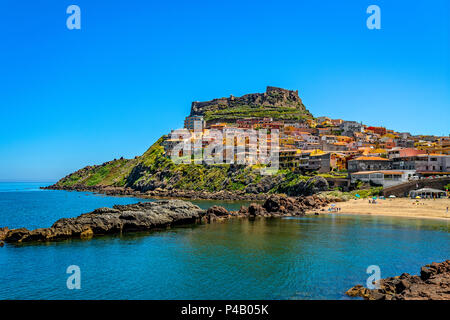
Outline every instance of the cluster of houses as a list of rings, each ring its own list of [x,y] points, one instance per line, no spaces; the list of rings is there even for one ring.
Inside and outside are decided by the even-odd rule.
[[[210,140],[201,137],[208,137],[208,131],[229,132],[238,129],[266,129],[268,133],[268,145],[270,149],[271,132],[276,129],[278,134],[279,146],[279,164],[281,168],[304,172],[311,171],[322,173],[333,171],[345,173],[352,182],[361,181],[386,186],[395,185],[413,179],[430,176],[450,175],[450,136],[437,137],[433,136],[412,135],[408,133],[401,133],[381,127],[368,126],[358,122],[322,117],[300,121],[275,120],[271,118],[250,118],[238,119],[233,122],[216,122],[208,123],[204,121],[202,116],[187,116],[184,125],[186,131],[190,132],[193,140],[202,139],[201,143],[193,144],[204,150]],[[249,144],[248,138],[239,142],[239,136],[232,141],[223,141],[227,145],[235,148],[242,144]],[[166,154],[169,155],[174,145],[178,140],[167,137],[165,143]],[[246,147],[239,149],[244,153],[246,158],[257,157]],[[194,132],[199,123],[201,130],[200,136],[195,136]],[[239,157],[238,151],[234,157]]]

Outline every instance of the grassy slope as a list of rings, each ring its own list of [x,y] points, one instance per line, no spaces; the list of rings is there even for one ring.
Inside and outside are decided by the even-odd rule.
[[[79,170],[69,175],[58,181],[56,185],[61,186],[83,185],[90,186],[98,185],[105,186],[117,186],[124,187],[127,183],[127,179],[134,168],[139,164],[147,165],[155,170],[160,166],[163,159],[170,161],[160,156],[164,150],[161,144],[162,140],[161,138],[141,156],[134,159],[120,159],[107,162],[101,165],[89,166]]]
[[[165,187],[169,186],[177,189],[215,192],[223,190],[243,190],[250,184],[258,184],[263,179],[268,179],[261,176],[258,166],[233,168],[225,164],[209,166],[190,164],[182,164],[176,165],[169,159],[164,156],[164,149],[161,144],[163,140],[161,138],[141,156],[134,159],[118,159],[99,165],[86,167],[60,180],[56,185],[61,186],[72,186],[76,185],[89,186],[107,186],[130,187],[138,189],[149,188],[148,186]],[[280,170],[269,179],[279,178],[280,182],[268,192],[284,192],[311,178],[311,176],[305,176],[286,170]]]
[[[107,186],[130,187],[138,189],[152,189],[159,186],[190,190],[218,191],[223,190],[242,190],[250,184],[259,183],[263,178],[259,173],[259,169],[254,167],[238,168],[233,168],[228,165],[205,166],[201,165],[176,165],[163,156],[165,150],[161,144],[163,140],[162,137],[141,156],[134,159],[123,159],[115,160],[99,165],[86,167],[75,172],[57,182],[57,186]],[[239,118],[254,117],[271,117],[275,119],[295,120],[312,118],[312,116],[302,103],[297,101],[285,101],[285,106],[274,106],[281,98],[277,92],[272,92],[268,99],[274,105],[246,105],[236,101],[231,108],[214,108],[205,114],[205,120],[223,119],[235,120]],[[308,180],[311,176],[304,176],[281,170],[275,175],[283,177],[281,183],[270,191],[277,192],[290,188],[301,182]]]
[[[126,178],[130,173],[136,162],[135,160],[119,159],[120,160],[115,160],[96,166],[88,166],[69,175],[58,181],[57,185],[60,186],[86,185],[87,186],[101,185],[106,186],[125,186]]]
[[[244,106],[223,109],[211,111],[206,111],[204,115],[205,120],[208,121],[220,119],[223,120],[234,120],[251,117],[270,117],[274,119],[281,120],[299,120],[313,118],[306,110],[306,112],[295,107],[281,107],[259,106],[254,106],[242,105]]]

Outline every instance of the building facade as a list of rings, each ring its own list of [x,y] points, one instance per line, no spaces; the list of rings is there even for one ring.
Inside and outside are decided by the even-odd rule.
[[[379,157],[362,156],[355,159],[348,161],[348,173],[363,171],[386,170],[392,169],[392,161],[388,159]]]
[[[194,130],[195,123],[197,122],[199,126],[199,128],[203,128],[205,127],[205,123],[203,117],[204,116],[189,116],[185,118],[184,124],[184,128],[185,128],[189,130]]]
[[[407,182],[416,174],[414,170],[395,171],[397,170],[379,170],[377,171],[362,171],[353,173],[350,175],[352,184],[358,182],[356,181],[361,181],[385,187],[388,187],[396,185]]]

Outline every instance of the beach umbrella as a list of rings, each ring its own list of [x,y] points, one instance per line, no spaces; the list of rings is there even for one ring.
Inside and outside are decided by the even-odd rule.
[[[396,198],[396,196],[394,195],[390,195],[389,198]]]
[[[421,197],[420,196],[416,196],[416,199],[421,199]]]
[[[333,203],[333,204],[330,205],[333,207],[335,207],[337,205]]]
[[[355,194],[355,197],[360,198],[360,195],[359,194]]]

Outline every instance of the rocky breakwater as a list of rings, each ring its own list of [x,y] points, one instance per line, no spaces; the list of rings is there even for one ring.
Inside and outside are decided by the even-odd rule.
[[[57,221],[49,228],[42,228],[31,230],[25,228],[13,229],[4,228],[0,229],[0,239],[10,243],[17,243],[39,241],[37,242],[53,241],[72,238],[88,239],[96,235],[117,234],[117,233],[143,231],[166,228],[177,225],[188,224],[217,222],[233,218],[246,218],[250,219],[292,216],[303,216],[306,210],[317,209],[327,204],[329,200],[313,196],[295,198],[278,195],[272,195],[262,204],[253,203],[247,207],[243,207],[238,211],[228,211],[224,208],[219,206],[212,206],[206,211],[189,202],[181,200],[165,200],[127,205],[116,205],[111,208],[100,208],[73,218],[63,218]]]
[[[318,209],[326,205],[331,201],[326,199],[315,196],[299,197],[298,198],[281,195],[271,195],[265,200],[263,204],[256,203],[252,203],[248,206],[242,206],[239,211],[228,211],[223,207],[216,205],[209,208],[201,218],[201,222],[208,223],[224,221],[228,219],[237,218],[246,218],[250,219],[261,218],[276,218],[298,216],[304,216],[307,211]]]
[[[280,195],[273,195],[268,197],[262,205],[257,203],[251,203],[248,207],[242,206],[239,211],[232,211],[228,212],[225,208],[218,206],[213,206],[208,209],[202,219],[203,222],[211,223],[212,222],[223,221],[232,218],[246,218],[250,219],[261,218],[274,218],[296,216],[303,216],[307,210],[317,209],[327,204],[329,200],[322,199],[315,196],[301,197],[297,198]]]
[[[352,297],[361,297],[367,300],[450,300],[450,259],[441,263],[432,263],[421,268],[420,276],[412,275],[405,273],[399,276],[381,279],[379,289],[369,289],[359,285],[353,287],[345,293]]]
[[[168,227],[183,224],[190,224],[198,222],[205,211],[192,203],[179,200],[162,200],[160,201],[133,204],[129,205],[116,205],[111,208],[100,208],[88,213],[83,214],[75,218],[64,218],[57,221],[49,228],[43,228],[31,230],[24,228],[9,230],[4,236],[4,240],[11,243],[18,242],[45,241],[51,241],[72,238],[89,238],[95,235],[115,234],[123,232],[142,231]]]

